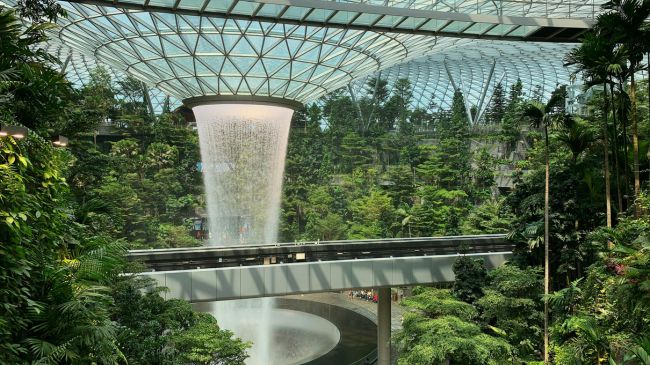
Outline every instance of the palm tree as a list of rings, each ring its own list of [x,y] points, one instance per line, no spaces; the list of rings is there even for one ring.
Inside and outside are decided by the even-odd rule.
[[[647,45],[647,34],[645,22],[650,15],[650,0],[611,0],[602,7],[610,11],[598,17],[597,28],[601,29],[612,40],[625,47],[628,56],[630,83],[629,93],[631,104],[631,116],[633,138],[634,180],[635,197],[638,197],[640,192],[639,147],[636,105],[636,92],[635,73],[641,69],[641,64]],[[640,207],[635,204],[635,217],[640,215]]]
[[[619,47],[614,53],[611,63],[608,67],[608,81],[610,89],[610,103],[612,112],[613,126],[613,152],[615,171],[617,193],[618,211],[619,213],[624,211],[623,204],[623,198],[620,181],[619,152],[618,141],[619,137],[617,125],[620,117],[620,113],[617,113],[617,108],[615,86],[614,78],[620,78],[624,71],[626,60],[624,49]],[[627,173],[625,173],[624,183],[625,183],[627,192]],[[624,146],[627,147],[627,143],[624,139]],[[623,168],[627,171],[627,165]]]
[[[616,66],[614,55],[614,44],[600,34],[599,29],[586,34],[581,45],[568,54],[565,61],[567,65],[573,65],[577,66],[576,73],[581,72],[587,81],[585,86],[588,88],[592,86],[602,84],[604,96],[603,105],[603,124],[604,162],[605,181],[606,191],[606,212],[607,226],[612,227],[611,194],[611,184],[609,162],[609,143],[608,139],[609,131],[608,125],[609,105],[607,85],[611,71],[618,71],[621,69]]]
[[[575,167],[578,158],[580,154],[590,147],[594,140],[594,136],[593,129],[586,120],[566,114],[563,118],[560,119],[561,129],[556,138],[566,146],[571,151],[572,157],[572,165]]]
[[[559,105],[563,105],[565,97],[566,89],[561,88],[553,92],[551,98],[546,105],[536,101],[532,101],[528,103],[524,111],[523,116],[528,119],[535,128],[543,128],[544,132],[545,150],[545,183],[544,206],[544,301],[544,358],[545,364],[549,364],[550,359],[549,354],[549,311],[548,298],[550,290],[550,273],[549,250],[550,243],[549,224],[550,170],[548,129],[561,113]]]

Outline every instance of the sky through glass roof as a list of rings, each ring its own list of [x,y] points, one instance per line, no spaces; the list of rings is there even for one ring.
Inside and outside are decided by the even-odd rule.
[[[468,103],[476,106],[489,100],[493,86],[500,80],[506,87],[520,77],[527,87],[540,87],[546,95],[558,84],[568,82],[568,72],[562,67],[562,57],[574,46],[570,43],[556,43],[561,39],[576,37],[588,28],[602,1],[448,1],[430,0],[396,1],[254,0],[85,0],[81,2],[61,2],[69,16],[59,21],[60,28],[52,31],[52,38],[75,51],[73,69],[87,69],[94,62],[109,66],[116,72],[130,74],[154,88],[181,100],[199,96],[250,96],[285,99],[305,103],[352,83],[357,92],[362,93],[365,79],[381,70],[381,75],[392,81],[404,77],[410,78],[414,87],[414,104],[448,106],[455,86],[467,94]],[[529,42],[538,38],[547,42]],[[413,11],[421,16],[413,19]]]
[[[394,66],[373,75],[357,80],[353,85],[353,91],[361,96],[368,91],[368,80],[378,74],[392,85],[397,80],[403,78],[409,79],[413,87],[413,106],[426,109],[447,108],[451,106],[454,89],[458,88],[463,92],[468,108],[474,107],[478,108],[477,120],[483,117],[485,109],[489,104],[496,84],[501,83],[507,93],[509,89],[518,79],[522,79],[524,95],[531,96],[537,91],[546,99],[559,85],[570,84],[570,70],[563,66],[563,57],[574,45],[569,44],[487,41],[448,38],[440,41],[444,43],[444,52],[433,54],[405,63]]]
[[[127,77],[124,73],[97,62],[92,56],[87,56],[75,51],[64,45],[55,42],[51,42],[43,48],[46,52],[54,56],[62,62],[53,66],[59,71],[64,67],[64,71],[68,80],[77,88],[81,88],[89,83],[90,79],[90,73],[98,67],[104,67],[109,73],[116,88],[118,83]],[[165,102],[169,102],[169,106],[172,111],[183,104],[177,99],[169,96],[160,90],[152,87],[147,87],[146,90],[154,113],[158,114],[162,113]]]

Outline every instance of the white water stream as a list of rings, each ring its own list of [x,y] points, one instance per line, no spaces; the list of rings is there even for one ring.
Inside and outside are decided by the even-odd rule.
[[[234,245],[272,243],[277,241],[280,213],[282,182],[289,129],[293,110],[285,107],[256,104],[220,104],[201,105],[193,107],[199,134],[210,234],[209,245]],[[248,352],[251,356],[246,363],[250,365],[270,365],[272,357],[271,345],[272,335],[271,315],[274,306],[272,298],[228,301],[220,305],[214,313],[222,327],[232,330],[237,335],[253,342],[253,348]],[[254,322],[254,331],[249,329]]]

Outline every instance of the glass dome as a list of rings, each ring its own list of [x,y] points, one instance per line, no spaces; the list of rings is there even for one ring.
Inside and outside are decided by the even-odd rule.
[[[413,93],[412,103],[414,107],[427,109],[432,107],[445,109],[450,107],[455,88],[462,91],[468,108],[477,107],[476,122],[484,116],[485,108],[489,105],[495,86],[500,82],[507,95],[509,89],[518,79],[522,79],[524,95],[532,96],[536,91],[546,98],[560,85],[569,84],[571,71],[563,66],[563,57],[573,46],[573,44],[490,41],[447,38],[439,41],[439,46],[444,46],[444,52],[428,55],[415,60],[394,66],[375,74],[355,81],[352,91],[361,96],[369,91],[368,80],[372,77],[378,76],[385,79],[392,85],[396,80],[406,78],[411,82]]]
[[[51,31],[52,40],[68,47],[75,53],[73,68],[86,69],[94,62],[109,66],[116,72],[132,75],[153,88],[181,100],[202,96],[267,98],[305,103],[352,83],[354,89],[362,93],[364,79],[379,72],[391,81],[405,76],[413,82],[416,105],[448,105],[453,88],[458,88],[468,95],[469,102],[476,106],[491,94],[491,89],[500,79],[507,86],[519,78],[527,85],[539,85],[545,94],[569,78],[562,64],[562,58],[580,34],[589,29],[602,1],[542,1],[532,2],[510,1],[413,1],[237,0],[81,0],[77,2],[60,2],[69,15],[59,20],[60,27]]]

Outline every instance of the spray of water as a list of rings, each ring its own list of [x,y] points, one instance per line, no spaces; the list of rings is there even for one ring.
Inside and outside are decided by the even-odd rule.
[[[270,345],[273,351],[256,363],[268,365],[292,365],[303,364],[320,357],[332,350],[339,342],[341,338],[341,333],[335,325],[320,316],[299,311],[274,308],[268,318],[269,324],[273,329],[274,338],[270,338]],[[215,315],[222,326],[228,327],[231,322],[236,322],[236,326],[241,329],[244,338],[248,338],[247,334],[256,333],[261,325],[257,322],[259,315],[256,309],[243,307],[238,309],[239,318],[222,318],[221,313],[232,304],[226,301],[198,303],[193,304],[195,309]],[[251,358],[248,362],[255,359]]]
[[[273,243],[277,238],[281,197],[282,179],[290,122],[293,111],[287,108],[275,106],[238,104],[216,104],[193,107],[198,127],[207,204],[211,245],[228,245],[252,243]]]
[[[193,109],[198,128],[208,214],[210,236],[209,245],[233,245],[253,243],[272,243],[277,241],[280,210],[282,181],[290,122],[293,110],[284,107],[254,104],[221,104],[196,105]],[[271,342],[273,330],[270,318],[274,305],[272,297],[222,303],[215,314],[222,327],[232,330],[235,334],[253,342],[247,365],[268,365],[271,358]],[[255,330],[251,331],[243,321],[251,313],[255,313]]]

